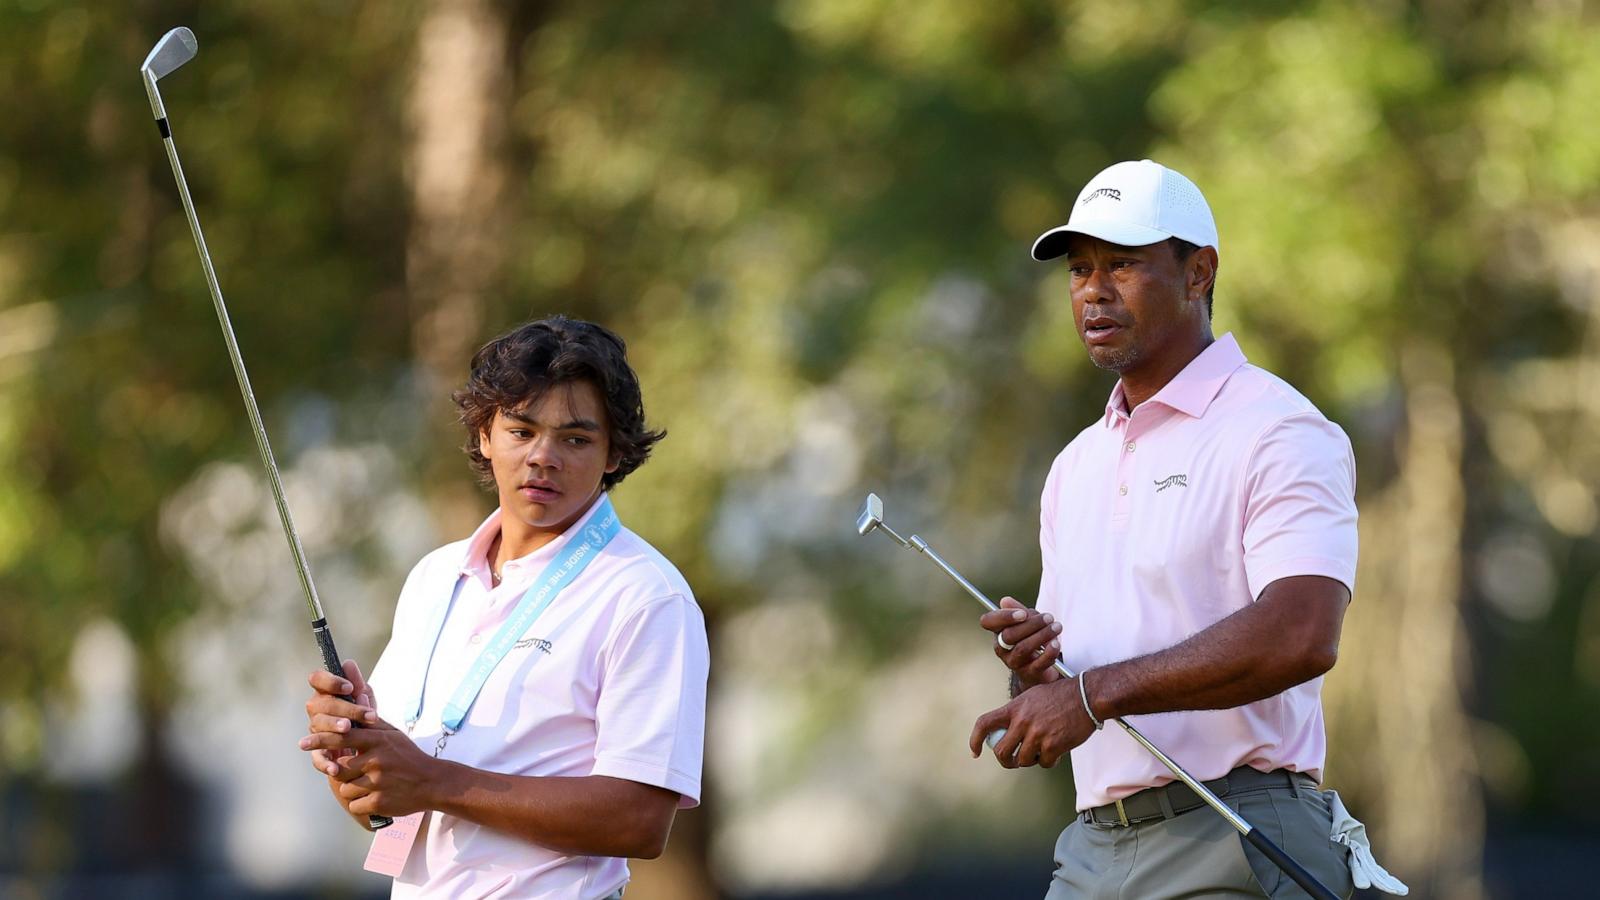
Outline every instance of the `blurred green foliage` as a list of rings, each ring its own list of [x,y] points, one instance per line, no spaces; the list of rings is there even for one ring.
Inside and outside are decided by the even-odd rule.
[[[672,434],[618,498],[630,522],[683,566],[715,621],[792,596],[817,595],[849,628],[811,694],[813,736],[854,703],[851,679],[897,658],[926,609],[885,601],[877,550],[855,545],[846,518],[863,485],[883,491],[931,536],[968,542],[974,576],[997,591],[1029,597],[1038,567],[1030,529],[1048,460],[1099,408],[1110,385],[1076,347],[1060,272],[1027,261],[1028,241],[1061,219],[1082,181],[1113,160],[1151,155],[1192,175],[1217,211],[1222,243],[1216,330],[1238,332],[1248,355],[1299,385],[1353,434],[1367,497],[1401,476],[1403,349],[1440,347],[1453,364],[1450,401],[1466,419],[1462,472],[1471,493],[1461,531],[1463,615],[1473,650],[1458,679],[1468,713],[1503,728],[1526,776],[1491,798],[1510,814],[1593,820],[1569,779],[1600,734],[1600,604],[1593,467],[1600,449],[1600,22],[1584,3],[962,3],[951,0],[785,0],[768,4],[697,1],[673,4],[484,4],[504,39],[484,56],[507,86],[488,100],[499,131],[489,150],[508,175],[477,220],[502,260],[480,277],[478,341],[529,316],[558,311],[605,321],[628,337],[652,416]],[[173,702],[169,638],[208,599],[159,526],[163,506],[208,460],[254,460],[195,254],[136,72],[145,51],[169,26],[191,25],[202,52],[161,87],[253,381],[284,460],[330,437],[297,437],[288,411],[309,396],[339,408],[337,435],[395,443],[425,495],[460,476],[440,385],[465,371],[418,373],[424,300],[416,287],[418,84],[418,33],[445,2],[89,6],[34,0],[0,11],[0,484],[0,762],[25,774],[39,762],[43,700],[59,689],[76,626],[103,615],[123,625],[143,655],[142,700],[157,717]],[[1548,568],[1542,614],[1521,617],[1482,588],[1481,549],[1509,529],[1534,536],[1533,564]],[[374,418],[370,399],[415,384],[418,422]],[[927,589],[898,569],[893,584]]]

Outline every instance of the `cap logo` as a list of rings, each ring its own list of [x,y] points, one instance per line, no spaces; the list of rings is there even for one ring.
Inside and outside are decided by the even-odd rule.
[[[1080,201],[1080,205],[1086,204],[1090,201],[1103,196],[1120,201],[1120,190],[1111,188],[1101,188],[1091,193]]]

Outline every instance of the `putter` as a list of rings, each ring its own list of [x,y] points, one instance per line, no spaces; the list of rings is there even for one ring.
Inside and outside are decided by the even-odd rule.
[[[179,27],[166,33],[145,58],[140,71],[177,185],[182,203],[199,255],[209,290],[248,415],[261,461],[268,475],[272,492],[310,612],[313,630],[326,670],[343,678],[343,670],[284,493],[280,476],[245,368],[179,160],[157,81],[196,57],[197,41],[189,27]],[[370,827],[380,829],[393,823],[391,817],[368,816]]]
[[[1257,829],[1226,805],[1211,791],[1123,719],[1111,719],[1162,763],[1167,769],[1221,816],[1247,840],[1307,892],[1320,900],[1338,900],[1337,896]],[[901,546],[923,554],[988,610],[997,611],[1001,608],[948,563],[924,540],[914,533],[908,539],[897,533],[884,521],[882,500],[874,493],[869,493],[857,517],[857,528],[860,535],[881,531]],[[1004,733],[1004,729],[999,729],[984,738],[992,749]],[[1063,677],[1071,678],[1075,675],[1058,659],[1053,666]]]

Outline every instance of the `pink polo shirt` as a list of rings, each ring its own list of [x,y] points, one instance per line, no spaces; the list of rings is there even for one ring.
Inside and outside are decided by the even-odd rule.
[[[1041,538],[1043,573],[1037,607],[1061,620],[1064,663],[1075,672],[1168,648],[1253,602],[1270,582],[1289,576],[1320,574],[1353,588],[1357,554],[1354,460],[1347,436],[1286,382],[1248,363],[1231,334],[1216,340],[1159,392],[1128,415],[1119,381],[1101,419],[1081,432],[1054,461],[1042,495]],[[1215,779],[1243,763],[1264,771],[1283,768],[1320,778],[1326,750],[1319,677],[1269,698],[1234,709],[1130,717],[1130,723],[1200,780]],[[1079,810],[1099,806],[1175,779],[1158,761],[1116,726],[1108,726],[1071,753]]]
[[[489,771],[528,776],[610,776],[662,787],[682,795],[681,808],[699,803],[708,658],[704,619],[686,582],[669,561],[625,527],[540,616],[489,677],[459,732],[449,738],[441,758]],[[370,677],[381,718],[404,729],[411,677],[428,661],[430,612],[449,601],[458,579],[462,585],[434,649],[414,741],[431,754],[442,729],[443,707],[483,648],[526,591],[594,515],[593,508],[560,538],[504,566],[502,585],[492,586],[486,552],[501,528],[498,509],[467,539],[430,552],[412,571],[398,600],[392,637]],[[517,897],[586,900],[609,896],[629,880],[625,859],[564,854],[436,811],[430,813],[391,894],[397,898]]]

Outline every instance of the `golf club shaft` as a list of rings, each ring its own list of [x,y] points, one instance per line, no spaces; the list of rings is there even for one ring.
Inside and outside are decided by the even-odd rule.
[[[200,257],[206,280],[250,422],[257,449],[267,474],[284,533],[287,539],[312,620],[312,626],[324,667],[329,672],[343,678],[344,672],[311,577],[309,566],[286,500],[280,476],[238,346],[186,182],[167,119],[163,116],[157,120],[165,148],[179,191],[182,204]],[[368,816],[370,826],[375,830],[386,827],[394,821],[388,816]],[[153,104],[160,110],[159,95],[152,90]],[[352,703],[353,697],[341,696]]]
[[[279,471],[258,408],[198,220],[170,130],[165,120],[161,120],[164,147],[168,156],[191,231],[198,250],[205,277],[249,419],[260,458],[267,472],[272,493],[312,619],[320,620],[325,617],[310,574],[309,566],[286,501]]]
[[[1318,900],[1338,900],[1337,896],[1257,829],[1228,806],[1200,781],[1196,779],[1131,725],[1120,718],[1113,718],[1115,722],[1134,740],[1159,760],[1165,767],[1302,888]],[[929,558],[953,580],[990,611],[997,611],[1001,608],[949,564],[924,540],[914,534],[909,537],[909,544]],[[1065,678],[1076,677],[1059,658],[1052,666]]]

